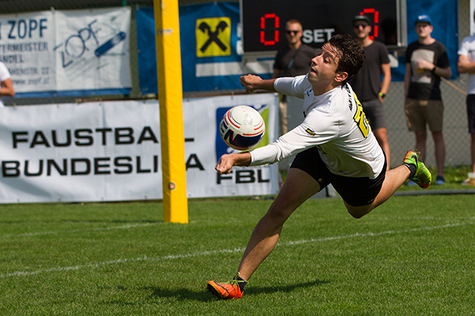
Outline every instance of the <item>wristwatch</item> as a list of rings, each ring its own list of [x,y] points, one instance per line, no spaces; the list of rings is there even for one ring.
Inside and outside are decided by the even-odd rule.
[[[381,92],[379,92],[378,96],[379,94],[379,98],[380,96],[383,100],[386,96],[387,95]]]
[[[436,67],[435,65],[431,71],[433,74],[435,72],[436,68]]]

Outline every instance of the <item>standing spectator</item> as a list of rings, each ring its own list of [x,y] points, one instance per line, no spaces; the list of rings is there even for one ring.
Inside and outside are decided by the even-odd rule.
[[[458,62],[458,73],[465,73],[469,74],[469,82],[466,101],[469,133],[471,134],[471,144],[470,148],[471,156],[471,168],[472,172],[475,172],[475,34],[463,39],[458,54],[459,55]],[[466,184],[470,183],[468,178],[461,184]],[[475,10],[474,12],[474,21],[475,19]]]
[[[420,152],[422,157],[425,157],[426,151],[426,142],[427,136],[426,125],[428,125],[433,137],[435,149],[435,157],[437,169],[437,177],[435,183],[438,185],[446,183],[443,176],[443,171],[445,160],[445,145],[442,131],[443,123],[443,113],[444,109],[441,97],[440,82],[440,77],[450,78],[452,74],[446,49],[443,44],[431,37],[433,29],[431,18],[427,15],[419,15],[415,22],[415,31],[418,36],[418,40],[410,44],[406,51],[405,97],[406,96],[405,106],[406,120],[409,131],[415,132],[416,142],[416,149]]]
[[[315,49],[307,45],[302,43],[301,38],[303,34],[302,24],[297,19],[292,19],[286,22],[285,32],[287,40],[287,45],[278,50],[275,58],[273,78],[286,77],[293,77],[307,74],[310,68],[311,60],[316,54]],[[279,134],[282,135],[286,133],[288,129],[287,114],[287,104],[285,95],[281,95],[281,100],[279,103]]]
[[[353,20],[353,28],[359,42],[363,48],[366,57],[364,66],[361,70],[350,83],[353,89],[363,106],[364,111],[375,136],[379,144],[382,148],[386,156],[388,171],[390,166],[390,147],[388,143],[386,123],[383,103],[391,81],[391,76],[390,63],[386,46],[382,43],[373,41],[369,36],[372,28],[369,18],[364,15],[356,15]],[[384,77],[381,84],[381,75]]]
[[[3,98],[3,96],[8,96],[13,97],[15,94],[14,88],[12,82],[10,78],[11,76],[7,68],[2,61],[0,63],[0,107],[4,107]]]

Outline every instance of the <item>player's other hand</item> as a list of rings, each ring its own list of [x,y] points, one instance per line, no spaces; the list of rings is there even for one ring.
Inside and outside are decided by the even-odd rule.
[[[251,92],[255,91],[258,87],[258,85],[262,80],[262,78],[258,76],[250,74],[243,76],[240,77],[240,81],[241,85],[245,88],[247,92]]]

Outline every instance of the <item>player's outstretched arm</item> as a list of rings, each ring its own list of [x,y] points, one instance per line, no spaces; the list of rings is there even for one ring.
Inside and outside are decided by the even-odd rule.
[[[276,92],[275,88],[274,87],[274,83],[276,79],[263,80],[261,77],[254,75],[249,74],[249,75],[242,76],[240,77],[240,81],[241,85],[245,88],[247,92],[252,92],[258,89],[266,90],[274,92]]]
[[[215,168],[216,171],[221,174],[226,174],[230,173],[233,166],[247,166],[250,164],[251,160],[251,156],[249,152],[245,152],[243,153],[235,153],[222,155],[217,164]]]

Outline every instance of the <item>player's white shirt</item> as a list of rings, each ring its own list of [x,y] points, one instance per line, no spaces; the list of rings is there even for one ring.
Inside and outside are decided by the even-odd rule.
[[[0,83],[10,78],[11,76],[6,66],[1,62],[0,63]],[[0,96],[0,107],[4,107],[3,99],[4,98]]]
[[[464,38],[459,49],[458,54],[459,55],[463,55],[467,56],[470,62],[474,62],[475,60],[475,34]],[[468,94],[475,94],[475,74],[469,74]]]
[[[362,107],[358,107],[354,98],[353,92],[349,84],[337,87],[322,95],[315,96],[311,85],[306,75],[292,78],[280,78],[275,80],[274,87],[280,93],[304,99],[303,108],[305,119],[301,124],[281,137],[275,142],[264,147],[251,151],[251,165],[259,165],[273,163],[301,152],[311,147],[318,146],[320,156],[332,173],[339,175],[351,177],[368,177],[373,179],[379,175],[384,165],[384,154],[369,127],[362,111]],[[358,110],[363,116],[356,123],[355,116]],[[362,130],[366,133],[368,137],[364,137]],[[361,130],[359,124],[363,124]]]

